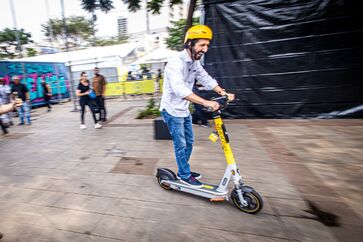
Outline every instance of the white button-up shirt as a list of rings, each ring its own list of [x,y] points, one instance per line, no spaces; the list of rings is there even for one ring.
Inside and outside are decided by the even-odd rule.
[[[169,59],[164,71],[163,93],[160,105],[160,111],[165,110],[171,115],[177,117],[186,117],[190,115],[189,106],[189,102],[184,98],[193,93],[192,90],[196,79],[208,90],[212,90],[218,85],[217,81],[210,76],[204,69],[200,63],[200,61],[193,61],[189,55],[186,49],[185,49]]]

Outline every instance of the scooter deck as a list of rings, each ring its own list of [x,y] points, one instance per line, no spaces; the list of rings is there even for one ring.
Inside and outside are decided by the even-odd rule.
[[[203,187],[199,188],[193,187],[184,183],[183,183],[179,180],[162,180],[161,183],[164,183],[169,184],[172,189],[190,193],[201,196],[209,198],[224,197],[228,194],[228,191],[221,192],[217,190],[218,186],[212,184],[204,183],[203,182]]]

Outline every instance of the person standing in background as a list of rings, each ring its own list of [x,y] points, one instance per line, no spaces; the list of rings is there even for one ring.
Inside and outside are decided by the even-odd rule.
[[[14,100],[7,104],[1,104],[0,102],[0,115],[6,114],[13,111],[15,108],[19,108],[22,104],[23,106],[23,101],[20,99],[18,98]],[[0,124],[3,130],[3,134],[5,135],[9,133],[8,132],[4,126],[0,118]],[[1,237],[1,232],[0,234],[0,239]]]
[[[5,83],[5,79],[2,77],[0,77],[0,104],[6,104],[10,103],[10,99],[11,89],[10,85],[9,85]],[[13,125],[12,116],[12,112],[11,112],[0,115],[0,117],[2,122],[5,126],[9,126]]]
[[[95,93],[97,97],[96,96],[96,101],[99,108],[100,109],[100,113],[98,121],[100,121],[104,122],[108,119],[106,119],[105,99],[105,97],[106,84],[107,84],[105,77],[103,75],[99,74],[99,69],[100,68],[96,67],[94,69],[94,76],[92,80],[92,86]]]
[[[94,109],[91,103],[91,100],[89,96],[90,92],[91,92],[89,80],[87,79],[87,75],[84,71],[83,73],[82,71],[80,80],[76,93],[76,95],[81,98],[79,100],[81,108],[81,123],[80,127],[81,129],[85,129],[87,128],[85,124],[84,119],[85,110],[86,104],[90,108],[95,125],[94,128],[97,129],[101,128],[103,126],[98,123],[96,118]]]
[[[156,80],[156,87],[155,89],[157,94],[159,94],[161,91],[161,81],[163,78],[162,74],[162,70],[159,68],[157,73]]]
[[[24,125],[24,117],[25,115],[28,125],[31,125],[30,108],[31,110],[30,102],[30,98],[29,91],[25,84],[21,83],[20,80],[19,76],[15,75],[12,79],[13,79],[13,84],[11,88],[11,99],[14,100],[17,98],[19,98],[23,101],[23,105],[17,108],[18,113],[19,115],[20,121],[19,125]]]
[[[43,92],[43,97],[44,101],[48,108],[47,112],[48,111],[49,112],[51,111],[50,100],[50,99],[52,95],[51,89],[49,85],[49,84],[46,83],[44,79],[42,79],[41,84]]]

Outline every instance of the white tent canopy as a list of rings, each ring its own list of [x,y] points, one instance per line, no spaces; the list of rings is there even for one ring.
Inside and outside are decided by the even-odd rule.
[[[80,65],[90,63],[98,63],[114,61],[122,61],[122,59],[128,56],[137,47],[137,43],[127,43],[118,45],[102,47],[92,47],[87,49],[74,51],[64,52],[52,54],[43,55],[32,57],[23,58],[17,61],[49,62],[63,62],[68,66],[70,61],[72,65]]]
[[[159,48],[152,51],[144,56],[140,58],[135,62],[132,64],[146,64],[159,63],[163,63],[167,62],[169,58],[177,53],[177,51],[172,50],[163,48]]]

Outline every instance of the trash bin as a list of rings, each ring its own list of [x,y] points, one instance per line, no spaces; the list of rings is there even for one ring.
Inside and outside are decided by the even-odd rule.
[[[172,139],[169,132],[168,128],[166,124],[161,117],[157,117],[159,118],[154,119],[154,139],[159,140],[170,140]]]

